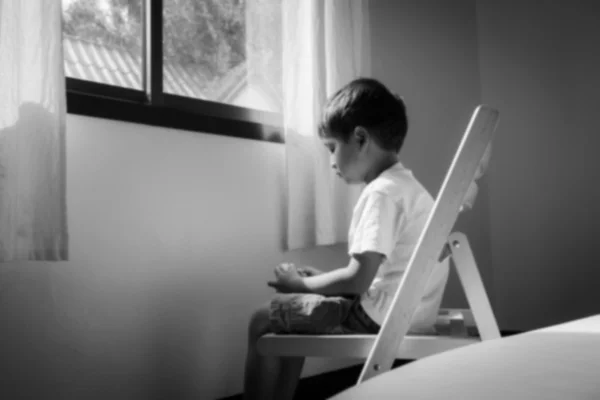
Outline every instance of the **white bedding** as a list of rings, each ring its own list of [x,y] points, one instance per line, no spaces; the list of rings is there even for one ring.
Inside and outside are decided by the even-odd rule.
[[[350,388],[332,398],[336,400],[359,399],[413,399],[417,400],[458,399],[514,400],[529,399],[559,400],[600,399],[600,315],[586,318],[506,338],[483,342],[421,359]]]

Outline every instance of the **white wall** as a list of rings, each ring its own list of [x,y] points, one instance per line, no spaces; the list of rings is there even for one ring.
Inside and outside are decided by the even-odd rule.
[[[498,157],[490,170],[490,206],[492,249],[494,264],[494,287],[501,326],[506,329],[530,329],[600,312],[600,294],[596,284],[600,280],[598,242],[600,235],[600,160],[596,154],[600,146],[600,123],[598,119],[600,78],[600,3],[592,1],[538,2],[479,0],[477,7],[483,100],[502,110],[495,150]]]
[[[285,254],[280,250],[283,236],[283,145],[69,115],[67,119],[67,190],[70,237],[70,262],[0,264],[0,372],[0,398],[88,399],[217,398],[241,392],[247,320],[254,307],[266,301],[273,290],[265,286],[275,265],[285,260],[315,264],[325,268],[346,265],[347,259],[344,245]],[[309,360],[305,375],[357,362],[353,360]]]

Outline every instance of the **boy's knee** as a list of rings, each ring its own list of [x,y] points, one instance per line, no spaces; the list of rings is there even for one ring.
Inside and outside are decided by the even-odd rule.
[[[271,329],[269,317],[270,303],[268,302],[255,310],[252,315],[250,319],[248,332],[250,339],[257,340],[261,336],[267,333],[271,332]]]

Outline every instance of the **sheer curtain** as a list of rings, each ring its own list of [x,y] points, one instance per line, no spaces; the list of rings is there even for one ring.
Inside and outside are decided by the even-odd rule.
[[[287,245],[289,250],[319,245],[328,245],[347,241],[347,233],[354,205],[362,187],[348,185],[335,175],[330,165],[328,152],[318,138],[317,127],[321,111],[328,97],[345,84],[358,76],[370,76],[370,59],[368,13],[368,0],[283,0],[283,36],[283,100],[287,185]]]
[[[62,50],[61,0],[0,0],[0,87],[2,91],[0,99],[0,262],[19,260],[66,260],[68,256],[68,242],[66,212],[65,114],[66,108]]]

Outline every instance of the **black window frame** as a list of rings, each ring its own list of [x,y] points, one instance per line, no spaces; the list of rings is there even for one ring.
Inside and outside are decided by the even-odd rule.
[[[163,92],[163,0],[143,0],[144,23],[142,65],[144,69],[142,89],[138,90],[74,78],[66,77],[66,90],[67,112],[73,114],[186,130],[256,140],[283,143],[282,115],[278,113],[257,110],[221,103],[191,98]]]

